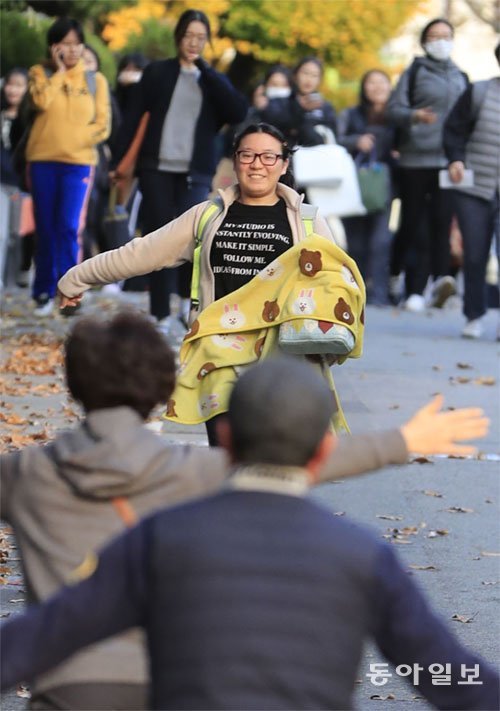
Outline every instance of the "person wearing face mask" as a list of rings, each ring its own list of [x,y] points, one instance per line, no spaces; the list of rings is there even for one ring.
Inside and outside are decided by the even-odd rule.
[[[305,146],[319,145],[325,142],[325,128],[327,133],[336,132],[336,114],[332,105],[321,96],[319,90],[323,74],[323,66],[320,60],[314,57],[304,57],[295,68],[293,74],[294,90],[290,81],[289,87],[274,84],[269,87],[270,94],[266,89],[268,104],[260,113],[260,120],[274,125],[283,132],[290,146],[300,145]]]
[[[434,280],[428,306],[442,307],[447,298],[456,292],[455,280],[450,276],[450,253],[449,240],[452,212],[452,204],[448,192],[439,188],[439,171],[448,165],[442,144],[443,124],[454,103],[468,85],[467,77],[450,58],[453,46],[454,28],[446,19],[437,18],[429,22],[421,32],[420,42],[426,56],[416,58],[402,75],[389,101],[387,115],[397,128],[397,146],[400,153],[400,182],[402,209],[402,225],[394,242],[391,264],[392,286],[397,279],[401,270],[405,270],[406,284],[406,309],[415,312],[423,312],[427,304],[423,294],[430,274]]]

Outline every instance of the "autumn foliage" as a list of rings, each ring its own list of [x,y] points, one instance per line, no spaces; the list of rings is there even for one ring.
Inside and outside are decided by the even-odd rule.
[[[401,27],[423,4],[417,0],[385,0],[381,3],[358,0],[310,0],[301,2],[294,0],[205,0],[198,6],[208,15],[212,25],[214,37],[211,47],[207,47],[206,57],[216,63],[225,63],[229,54],[234,55],[234,50],[243,55],[251,55],[257,62],[270,63],[281,62],[292,65],[303,56],[313,54],[324,60],[327,65],[336,69],[343,80],[358,79],[367,68],[379,65],[378,53],[383,44],[395,35]],[[126,47],[129,35],[141,33],[141,24],[150,18],[173,27],[183,10],[197,5],[185,0],[162,1],[158,0],[141,0],[136,4],[110,13],[102,35],[112,50],[119,51]]]

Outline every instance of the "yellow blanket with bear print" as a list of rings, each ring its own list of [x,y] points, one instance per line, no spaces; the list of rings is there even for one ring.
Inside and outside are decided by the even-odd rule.
[[[355,262],[342,250],[326,238],[313,234],[282,254],[241,288],[214,302],[201,312],[185,336],[180,352],[180,364],[176,387],[168,404],[164,417],[170,421],[195,425],[227,411],[230,393],[242,370],[269,356],[279,354],[278,333],[280,324],[285,321],[306,318],[346,326],[355,336],[355,345],[348,357],[358,357],[362,354],[364,323],[365,289],[363,281]],[[332,422],[335,432],[348,429],[336,392],[330,369],[324,359],[311,365],[320,369],[335,396],[338,407]]]

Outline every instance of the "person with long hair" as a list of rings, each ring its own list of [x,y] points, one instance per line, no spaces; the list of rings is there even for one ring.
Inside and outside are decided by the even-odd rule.
[[[379,210],[362,216],[347,217],[343,219],[347,242],[348,252],[356,262],[367,284],[367,302],[382,306],[388,303],[388,290],[390,249],[392,234],[389,228],[389,218],[392,193],[391,189],[390,170],[394,163],[392,152],[394,142],[395,128],[387,121],[386,108],[391,91],[390,77],[383,70],[373,69],[365,73],[361,81],[359,101],[356,106],[347,109],[338,117],[338,142],[346,148],[356,160],[362,164],[375,162],[386,166],[387,183],[387,200],[385,206]]]
[[[153,232],[207,197],[216,168],[216,134],[224,124],[240,123],[246,116],[247,100],[235,89],[227,78],[210,67],[202,58],[203,50],[212,37],[208,17],[200,10],[187,10],[180,17],[173,33],[178,51],[175,58],[154,62],[145,67],[131,106],[125,117],[117,142],[114,161],[117,166],[133,141],[144,114],[150,114],[138,158],[137,169],[142,197],[142,226],[145,233]],[[177,326],[170,314],[170,294],[177,292],[182,297],[180,317],[186,325],[189,311],[190,266],[176,270],[168,269],[156,271],[150,275],[150,312],[161,324],[166,334]]]
[[[24,68],[14,67],[5,74],[0,94],[1,148],[0,171],[0,180],[2,191],[10,196],[21,189],[21,181],[19,173],[15,169],[13,158],[16,145],[20,138],[19,115],[20,108],[28,86],[28,77],[27,72]],[[20,260],[17,266],[16,282],[18,286],[25,287],[29,286],[30,273],[35,241],[35,233],[31,230],[22,237],[20,248]],[[0,257],[0,265],[2,265],[2,273],[5,268],[7,245],[5,242]],[[0,277],[0,283],[3,278],[3,272]]]
[[[334,138],[336,131],[336,113],[332,104],[325,99],[320,92],[324,69],[322,63],[317,57],[309,56],[302,59],[295,67],[293,71],[293,91],[285,95],[282,90],[277,96],[276,91],[272,92],[266,107],[260,111],[260,119],[277,127],[284,133],[290,146],[298,145],[307,146],[319,145]]]
[[[34,204],[37,235],[33,296],[37,304],[35,316],[48,316],[53,310],[57,280],[81,258],[80,232],[83,225],[86,204],[92,185],[94,168],[97,163],[97,145],[107,138],[110,128],[110,107],[108,83],[100,72],[86,72],[82,57],[85,43],[84,32],[79,22],[71,18],[63,17],[56,20],[48,30],[46,37],[51,59],[46,66],[39,64],[32,67],[29,73],[29,98],[35,113],[26,148],[29,176]]]

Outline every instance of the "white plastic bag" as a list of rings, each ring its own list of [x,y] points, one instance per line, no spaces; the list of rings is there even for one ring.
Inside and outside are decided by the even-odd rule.
[[[293,156],[293,172],[297,185],[302,188],[308,188],[312,186],[327,187],[336,187],[341,184],[344,176],[343,167],[345,149],[341,146],[333,144],[322,144],[317,146],[307,147],[299,147]]]
[[[340,146],[323,146],[327,148],[336,148],[341,150],[337,154],[337,167],[343,176],[341,182],[335,186],[327,186],[314,183],[307,188],[307,196],[308,202],[316,206],[324,217],[334,216],[339,218],[348,216],[363,215],[367,213],[362,201],[356,170],[355,162],[346,149]]]

